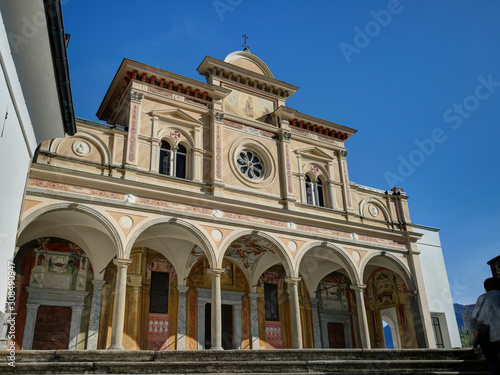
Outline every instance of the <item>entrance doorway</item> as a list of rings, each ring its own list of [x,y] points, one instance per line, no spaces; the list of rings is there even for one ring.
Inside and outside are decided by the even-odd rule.
[[[69,345],[69,341],[71,321],[72,311],[71,307],[41,305],[38,309],[34,332],[32,348],[34,350],[55,350],[68,349]]]
[[[397,312],[395,307],[390,307],[380,311],[380,317],[382,321],[383,330],[384,334],[385,348],[401,348],[400,331],[399,332],[398,319]]]
[[[344,330],[344,325],[341,323],[334,323],[330,322],[327,324],[328,336],[329,348],[346,348],[346,344]]]
[[[234,349],[233,336],[233,309],[232,305],[222,304],[221,308],[222,326],[222,345],[223,349],[227,350]],[[212,332],[211,331],[211,303],[205,303],[205,349],[210,349],[211,347]]]

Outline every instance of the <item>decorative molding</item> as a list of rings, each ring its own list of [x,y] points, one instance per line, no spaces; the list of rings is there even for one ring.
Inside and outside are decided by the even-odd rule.
[[[245,132],[246,133],[253,135],[263,136],[264,137],[276,139],[278,137],[275,133],[259,129],[236,122],[228,120],[224,120],[223,122],[225,126],[226,125],[231,127]]]
[[[238,220],[247,223],[277,227],[285,229],[296,230],[324,235],[350,240],[352,235],[348,232],[345,232],[313,226],[304,225],[261,217],[241,214],[234,212],[219,211],[223,213],[221,217],[233,220]],[[43,189],[66,192],[86,196],[91,196],[120,201],[124,201],[126,194],[102,190],[87,188],[79,186],[37,179],[30,177],[28,181],[28,186]],[[141,204],[174,210],[200,214],[214,216],[215,210],[208,208],[157,199],[142,197],[137,197],[137,204]],[[358,235],[359,241],[361,241],[400,248],[406,248],[406,241],[402,240],[398,241],[390,239],[362,235]]]
[[[291,132],[295,134],[298,134],[302,136],[310,139],[317,140],[338,146],[343,146],[343,142],[339,141],[336,140],[329,137],[324,136],[313,133],[299,129],[294,128],[290,128]]]

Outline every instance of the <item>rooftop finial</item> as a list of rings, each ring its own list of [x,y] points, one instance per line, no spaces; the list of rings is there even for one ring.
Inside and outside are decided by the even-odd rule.
[[[244,43],[241,45],[244,47],[244,51],[249,51],[249,47],[247,43],[248,36],[246,34],[246,33],[241,36],[244,38]]]

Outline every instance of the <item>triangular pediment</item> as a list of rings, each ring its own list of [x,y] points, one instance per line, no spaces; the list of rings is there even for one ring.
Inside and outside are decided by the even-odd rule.
[[[297,154],[300,155],[304,158],[314,159],[315,160],[330,161],[334,159],[333,151],[331,155],[329,154],[316,147],[311,147],[307,148],[304,148],[293,151]]]
[[[164,121],[181,124],[186,125],[197,126],[195,125],[201,126],[202,124],[201,120],[196,119],[188,114],[184,111],[180,109],[163,109],[161,110],[153,110],[151,113],[153,117],[157,117]]]

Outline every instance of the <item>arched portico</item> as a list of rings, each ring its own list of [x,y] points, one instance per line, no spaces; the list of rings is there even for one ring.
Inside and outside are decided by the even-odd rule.
[[[304,299],[302,308],[307,311],[312,328],[309,332],[310,336],[309,340],[313,342],[313,347],[317,348],[340,347],[367,347],[366,319],[360,308],[363,304],[362,298],[356,290],[360,284],[360,277],[356,267],[351,259],[340,246],[327,242],[318,242],[310,244],[299,252],[296,260],[297,270],[303,279],[309,295],[312,297],[308,300]]]
[[[120,258],[124,257],[122,240],[115,226],[101,213],[87,206],[80,204],[61,203],[43,207],[35,211],[22,220],[19,230],[20,234],[17,243],[18,247],[37,238],[48,237],[59,237],[77,243],[87,254],[98,274],[106,267],[110,260],[116,256]]]
[[[219,255],[218,264],[229,261],[239,266],[249,283],[251,292],[246,296],[250,301],[251,329],[251,345],[252,349],[267,348],[301,347],[300,315],[298,309],[298,298],[294,299],[295,294],[291,292],[297,285],[297,279],[292,279],[292,262],[290,256],[281,243],[272,236],[264,232],[247,230],[238,232],[227,238],[221,246],[224,251]],[[285,286],[285,280],[289,286]],[[294,309],[297,305],[296,313]]]
[[[83,292],[89,294],[83,299],[92,305],[89,311],[84,310],[78,311],[84,318],[82,327],[88,324],[88,330],[85,334],[85,338],[78,338],[78,348],[96,349],[97,345],[97,338],[99,329],[101,298],[103,270],[112,258],[123,253],[122,240],[117,230],[110,221],[104,215],[90,207],[80,204],[61,203],[46,206],[36,210],[22,220],[17,245],[19,249],[15,258],[18,263],[33,250],[32,242],[44,240],[47,244],[51,244],[56,239],[68,244],[66,250],[70,255],[61,254],[59,263],[74,262],[74,257],[81,253],[85,256],[78,261],[86,262],[93,276],[86,276],[90,283]],[[45,288],[57,290],[62,290],[66,284],[56,284],[52,286],[46,283]],[[57,295],[59,292],[44,294],[41,300]],[[43,259],[37,267],[53,267],[53,265],[45,264]],[[76,348],[75,344],[70,344],[70,348]],[[54,298],[52,304],[57,302],[58,298]]]
[[[16,277],[15,281],[16,291],[15,311],[16,315],[16,327],[15,344],[17,349],[34,350],[67,349],[84,349],[92,345],[94,327],[99,325],[99,315],[91,312],[93,308],[100,305],[100,299],[97,295],[102,285],[100,280],[94,280],[94,269],[88,256],[79,245],[65,239],[56,237],[44,237],[27,242],[20,247],[14,259],[16,267]]]
[[[200,258],[206,259],[208,268],[215,264],[215,256],[212,244],[196,226],[186,221],[169,218],[159,218],[147,222],[134,229],[127,244],[125,252],[128,259],[114,260],[123,264],[118,264],[118,271],[125,275],[116,274],[115,307],[118,302],[116,297],[119,293],[123,299],[123,310],[120,319],[124,320],[126,314],[133,316],[149,316],[148,322],[161,320],[163,329],[168,325],[168,337],[164,335],[165,342],[158,349],[185,349],[186,341],[186,296],[187,288],[186,283],[191,267]],[[103,345],[110,345],[109,349],[152,349],[159,345],[153,343],[162,339],[151,334],[146,334],[144,330],[154,329],[145,324],[132,322],[128,319],[123,325],[125,332],[124,338],[114,342],[115,335],[111,332],[111,339],[102,338]],[[148,267],[154,272],[165,272],[170,274],[171,279],[163,293],[169,296],[168,313],[163,313],[162,317],[155,315],[160,313],[150,310],[151,296],[147,297],[156,281],[148,273]],[[167,276],[157,275],[159,279]],[[144,303],[137,301],[142,298]],[[116,328],[112,323],[112,329]]]
[[[367,257],[362,264],[363,280],[366,286],[365,297],[367,302],[366,307],[372,347],[385,348],[386,346],[383,330],[383,320],[391,327],[392,339],[395,347],[406,348],[424,347],[419,323],[421,318],[416,299],[417,295],[409,269],[401,259],[385,252],[378,252]]]

